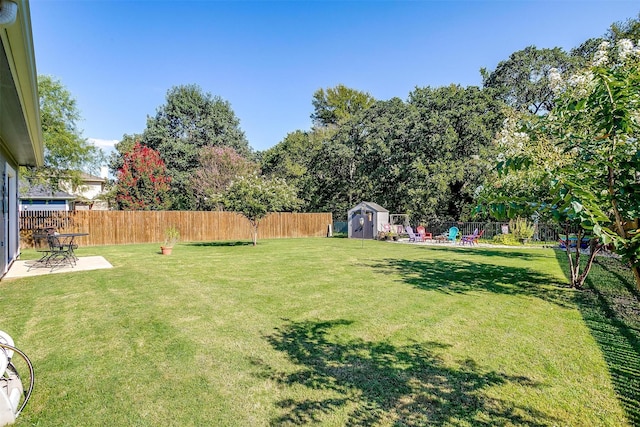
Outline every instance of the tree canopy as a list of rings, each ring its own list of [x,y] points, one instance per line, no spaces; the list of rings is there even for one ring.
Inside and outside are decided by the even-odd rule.
[[[223,196],[228,187],[234,179],[242,176],[255,175],[258,171],[258,165],[241,156],[231,147],[208,147],[201,148],[199,155],[199,167],[194,170],[191,180],[191,184],[193,191],[197,198],[199,209],[208,210],[213,209],[220,210],[223,206]]]
[[[296,171],[302,175],[296,181],[302,190],[300,196],[305,202],[304,209],[311,211],[332,211],[339,219],[360,200],[374,200],[393,212],[410,213],[414,221],[426,221],[436,219],[459,219],[462,214],[471,210],[474,191],[483,182],[483,158],[491,147],[493,134],[500,128],[503,103],[494,99],[489,92],[476,87],[464,88],[453,85],[445,88],[418,88],[410,94],[408,103],[397,98],[386,101],[378,101],[346,118],[328,131],[318,127],[309,133],[299,133],[292,135],[263,157],[263,170],[281,170]],[[292,162],[291,158],[304,159],[300,162]]]
[[[74,186],[79,184],[81,171],[90,172],[97,169],[103,157],[102,152],[96,147],[92,145],[83,137],[78,125],[81,117],[76,101],[60,80],[51,76],[41,75],[38,79],[38,85],[42,130],[45,152],[45,163],[43,168],[27,170],[24,176],[30,180],[36,180],[40,184],[47,184],[53,189],[58,189],[58,183],[62,180],[69,182]]]
[[[314,93],[312,103],[314,110],[311,117],[316,125],[322,126],[337,125],[370,106],[376,101],[369,93],[349,88],[341,84],[334,87],[326,89],[319,89]]]
[[[200,149],[207,146],[232,148],[241,155],[247,157],[251,155],[251,150],[243,132],[229,102],[205,92],[198,85],[182,85],[173,87],[167,92],[166,103],[158,108],[155,117],[147,117],[147,125],[142,135],[141,143],[157,151],[165,163],[169,174],[172,178],[171,191],[172,208],[189,210],[197,208],[197,200],[189,184],[192,173],[199,165],[198,161]]]
[[[123,164],[117,174],[117,182],[114,189],[116,203],[119,209],[124,210],[165,210],[171,202],[168,196],[171,179],[167,174],[165,164],[155,150],[136,142],[130,150],[124,153]]]
[[[247,175],[235,179],[227,189],[224,195],[224,204],[227,210],[235,211],[247,218],[252,226],[253,246],[257,245],[258,228],[261,221],[269,214],[273,212],[289,211],[294,209],[298,206],[299,202],[296,196],[296,190],[280,178],[268,178],[256,175]]]
[[[513,108],[521,110],[527,110],[534,114],[552,110],[554,96],[549,86],[547,76],[550,69],[554,68],[563,72],[571,69],[577,61],[560,48],[546,49],[539,49],[534,46],[529,46],[510,55],[509,59],[499,63],[496,69],[490,72],[483,67],[482,72],[484,88],[492,88],[496,90],[500,98]]]

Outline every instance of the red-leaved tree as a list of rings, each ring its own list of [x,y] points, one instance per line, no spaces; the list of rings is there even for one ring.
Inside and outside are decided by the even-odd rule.
[[[123,165],[118,171],[115,193],[117,206],[122,210],[163,210],[169,208],[170,202],[168,195],[171,179],[167,173],[165,164],[156,151],[137,142],[130,150],[124,154]]]

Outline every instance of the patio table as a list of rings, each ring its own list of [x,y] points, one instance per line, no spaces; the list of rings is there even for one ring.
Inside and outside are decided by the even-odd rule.
[[[57,236],[61,243],[61,246],[66,247],[70,255],[74,261],[78,260],[75,254],[75,251],[78,247],[77,243],[75,243],[75,237],[89,236],[89,233],[60,233],[58,234],[54,234],[55,238]]]

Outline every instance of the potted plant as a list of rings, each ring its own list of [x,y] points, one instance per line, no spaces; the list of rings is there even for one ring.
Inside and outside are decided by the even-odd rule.
[[[165,229],[164,234],[165,236],[163,245],[161,245],[161,250],[163,255],[171,255],[173,247],[180,237],[180,233],[177,227],[174,226],[170,226]]]

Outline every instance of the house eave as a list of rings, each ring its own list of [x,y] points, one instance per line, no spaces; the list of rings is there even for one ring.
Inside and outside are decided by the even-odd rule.
[[[5,76],[12,79],[13,85],[2,85],[0,104],[2,120],[0,124],[0,143],[5,153],[18,165],[40,166],[44,165],[44,146],[41,128],[38,91],[37,90],[37,75],[33,40],[29,4],[27,0],[13,0],[18,6],[17,18],[13,24],[0,26],[0,40],[2,44],[0,54],[4,53],[10,76]]]

